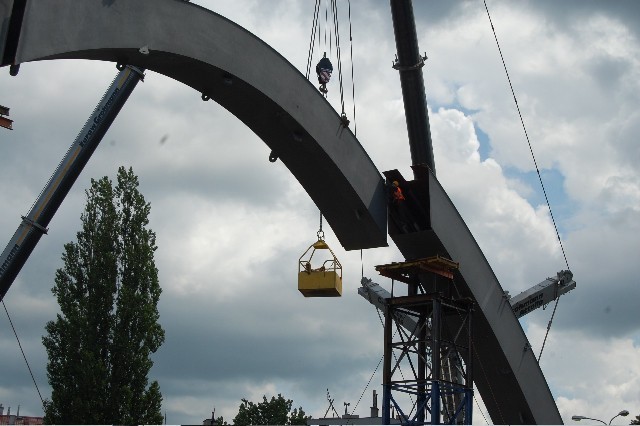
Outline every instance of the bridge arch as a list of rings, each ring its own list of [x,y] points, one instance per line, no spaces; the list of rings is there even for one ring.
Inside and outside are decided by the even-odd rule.
[[[276,51],[248,31],[225,18],[202,7],[178,0],[85,0],[80,2],[71,0],[1,0],[0,11],[10,17],[11,7],[24,8],[24,15],[19,22],[14,16],[11,28],[3,30],[7,35],[3,51],[4,65],[51,59],[84,59],[108,61],[144,67],[184,83],[224,107],[254,131],[270,148],[298,180],[322,212],[344,248],[348,250],[387,246],[385,193],[382,176],[349,128],[344,128],[337,113],[315,87],[291,64]]]
[[[180,0],[0,0],[0,66],[51,59],[88,59],[130,64],[146,68],[180,81],[220,104],[251,128],[274,152],[298,180],[322,212],[346,250],[386,246],[386,200],[382,176],[350,130],[341,126],[340,117],[309,81],[277,52],[249,32],[214,12]],[[475,318],[476,340],[484,342],[477,350],[477,358],[483,362],[482,374],[476,375],[476,383],[493,418],[504,423],[528,423],[559,424],[561,419],[538,363],[528,347],[528,341],[514,314],[505,304],[504,293],[483,254],[450,200],[433,175],[427,174],[430,231],[397,237],[395,243],[407,258],[427,256],[437,251],[461,262],[461,285],[465,293],[476,300],[479,309]]]

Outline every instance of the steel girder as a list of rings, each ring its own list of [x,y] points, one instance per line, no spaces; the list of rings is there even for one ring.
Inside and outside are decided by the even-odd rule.
[[[193,88],[207,98],[214,100],[240,119],[262,139],[298,180],[322,212],[345,249],[349,250],[387,246],[386,217],[386,203],[382,176],[349,128],[343,127],[340,117],[312,83],[276,51],[248,31],[225,18],[204,8],[180,0],[0,0],[2,66],[49,59],[88,59],[130,64],[166,75]],[[24,8],[23,19],[11,18],[10,11]]]

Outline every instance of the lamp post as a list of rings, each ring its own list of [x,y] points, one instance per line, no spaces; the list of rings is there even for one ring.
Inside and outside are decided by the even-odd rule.
[[[577,421],[579,421],[585,419],[597,421],[602,423],[605,425],[611,425],[612,422],[616,417],[621,416],[625,416],[629,415],[629,411],[627,410],[622,410],[617,414],[613,417],[611,419],[608,424],[603,421],[599,419],[591,418],[585,416],[575,415],[572,416],[572,420]]]

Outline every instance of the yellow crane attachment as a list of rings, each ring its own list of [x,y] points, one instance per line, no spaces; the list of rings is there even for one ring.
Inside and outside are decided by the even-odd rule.
[[[339,261],[333,252],[323,239],[319,236],[318,241],[312,244],[299,259],[298,290],[306,297],[340,297],[342,293],[342,267]],[[319,252],[316,258],[320,257],[321,262],[319,267],[314,268],[311,262],[317,250]]]

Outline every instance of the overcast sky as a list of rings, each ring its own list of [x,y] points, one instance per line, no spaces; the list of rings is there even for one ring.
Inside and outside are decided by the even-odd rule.
[[[252,400],[281,393],[316,418],[325,414],[327,387],[341,412],[345,401],[355,407],[382,354],[382,328],[375,309],[357,294],[361,273],[390,288],[390,282],[376,276],[374,265],[403,260],[394,246],[363,251],[346,252],[325,224],[327,240],[344,266],[344,296],[339,299],[304,299],[296,288],[297,259],[317,237],[318,209],[281,162],[269,163],[269,148],[236,118],[214,102],[203,103],[198,92],[149,70],[88,164],[5,299],[43,397],[51,396],[46,376],[46,353],[41,342],[46,322],[54,318],[58,308],[50,290],[65,242],[74,240],[91,177],[114,176],[119,165],[131,166],[140,179],[140,188],[152,207],[150,226],[157,234],[156,262],[163,290],[159,310],[167,340],[154,357],[152,377],[160,382],[168,423],[201,423],[213,411],[231,421],[242,397]],[[576,414],[608,420],[623,408],[640,415],[640,171],[640,2],[569,1],[487,1],[577,288],[561,299],[540,364],[566,424]],[[480,245],[505,290],[515,294],[566,268],[482,1],[453,2],[416,1],[414,5],[420,48],[428,57],[424,72],[438,177]],[[0,240],[6,244],[116,73],[115,64],[84,61],[54,61],[22,64],[19,76],[10,78],[7,67],[0,70],[0,104],[10,107],[15,130],[0,129]],[[351,3],[356,116],[354,121],[347,2],[339,0],[341,41],[347,110],[358,137],[380,171],[398,168],[408,178],[411,164],[398,74],[392,67],[395,45],[388,2],[359,0]],[[232,20],[268,42],[304,74],[313,12],[312,1],[194,1]],[[25,415],[42,416],[40,401],[5,314],[0,316],[0,403]],[[540,351],[552,307],[529,314],[522,323],[536,354]],[[378,371],[354,413],[368,416],[372,389],[381,394],[381,377]],[[328,98],[339,111],[338,85],[335,73]],[[490,421],[478,397],[473,423]]]

